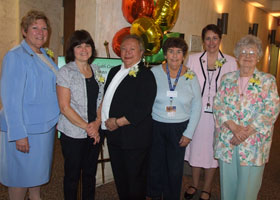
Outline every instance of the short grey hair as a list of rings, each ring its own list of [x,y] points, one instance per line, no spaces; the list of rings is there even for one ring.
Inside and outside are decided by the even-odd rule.
[[[263,53],[262,45],[262,41],[257,37],[252,35],[246,35],[239,40],[235,46],[234,50],[234,54],[236,58],[239,58],[241,51],[242,48],[247,47],[256,47],[257,49],[257,53],[259,60],[262,57]]]
[[[144,52],[145,52],[144,42],[143,41],[141,37],[137,35],[133,34],[128,34],[130,35],[127,35],[123,38],[120,46],[122,46],[122,43],[125,43],[123,42],[129,39],[135,39],[139,44],[140,50]]]

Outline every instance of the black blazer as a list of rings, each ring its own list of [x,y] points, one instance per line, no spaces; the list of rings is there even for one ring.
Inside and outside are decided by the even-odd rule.
[[[130,149],[137,148],[144,148],[148,147],[151,143],[152,127],[152,118],[151,116],[152,108],[156,94],[156,82],[152,72],[148,68],[147,69],[141,61],[139,64],[139,70],[137,73],[136,77],[128,75],[124,78],[117,88],[114,94],[111,104],[109,114],[109,118],[114,117],[119,118],[125,116],[130,123],[130,125],[123,126],[112,132],[108,131],[105,131],[107,138],[108,144],[116,145],[122,148]],[[116,66],[110,70],[107,79],[105,86],[105,93],[108,87],[108,86],[113,78],[120,69],[121,66]]]

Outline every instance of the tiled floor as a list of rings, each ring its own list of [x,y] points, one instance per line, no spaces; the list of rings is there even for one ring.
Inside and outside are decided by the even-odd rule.
[[[280,119],[278,119],[275,127],[272,146],[269,163],[266,165],[261,189],[259,193],[258,200],[280,200],[280,142]],[[58,140],[56,140],[55,147],[55,151],[52,175],[50,183],[42,187],[42,200],[62,200],[63,198],[62,186],[63,176],[63,160],[60,147],[60,144]],[[96,193],[96,200],[116,200],[118,199],[115,187],[113,182],[104,185],[97,188]],[[216,200],[220,199],[219,188],[219,176],[217,171],[215,179],[213,184],[212,195],[211,199]],[[0,200],[8,200],[7,188],[0,184]],[[191,176],[184,176],[183,179],[182,190],[182,194],[191,182]],[[194,198],[198,199],[198,195]]]

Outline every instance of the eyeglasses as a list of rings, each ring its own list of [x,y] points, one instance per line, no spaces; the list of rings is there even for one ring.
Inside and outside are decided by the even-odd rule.
[[[244,56],[254,57],[258,54],[254,51],[252,50],[246,51],[248,50],[242,50],[240,55],[246,57]]]

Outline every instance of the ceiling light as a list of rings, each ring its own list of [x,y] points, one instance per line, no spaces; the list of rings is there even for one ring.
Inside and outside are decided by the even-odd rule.
[[[248,2],[255,7],[261,8],[264,7],[263,5],[257,2]]]
[[[275,17],[279,17],[280,16],[280,12],[273,12],[275,13],[270,13],[271,15]]]

